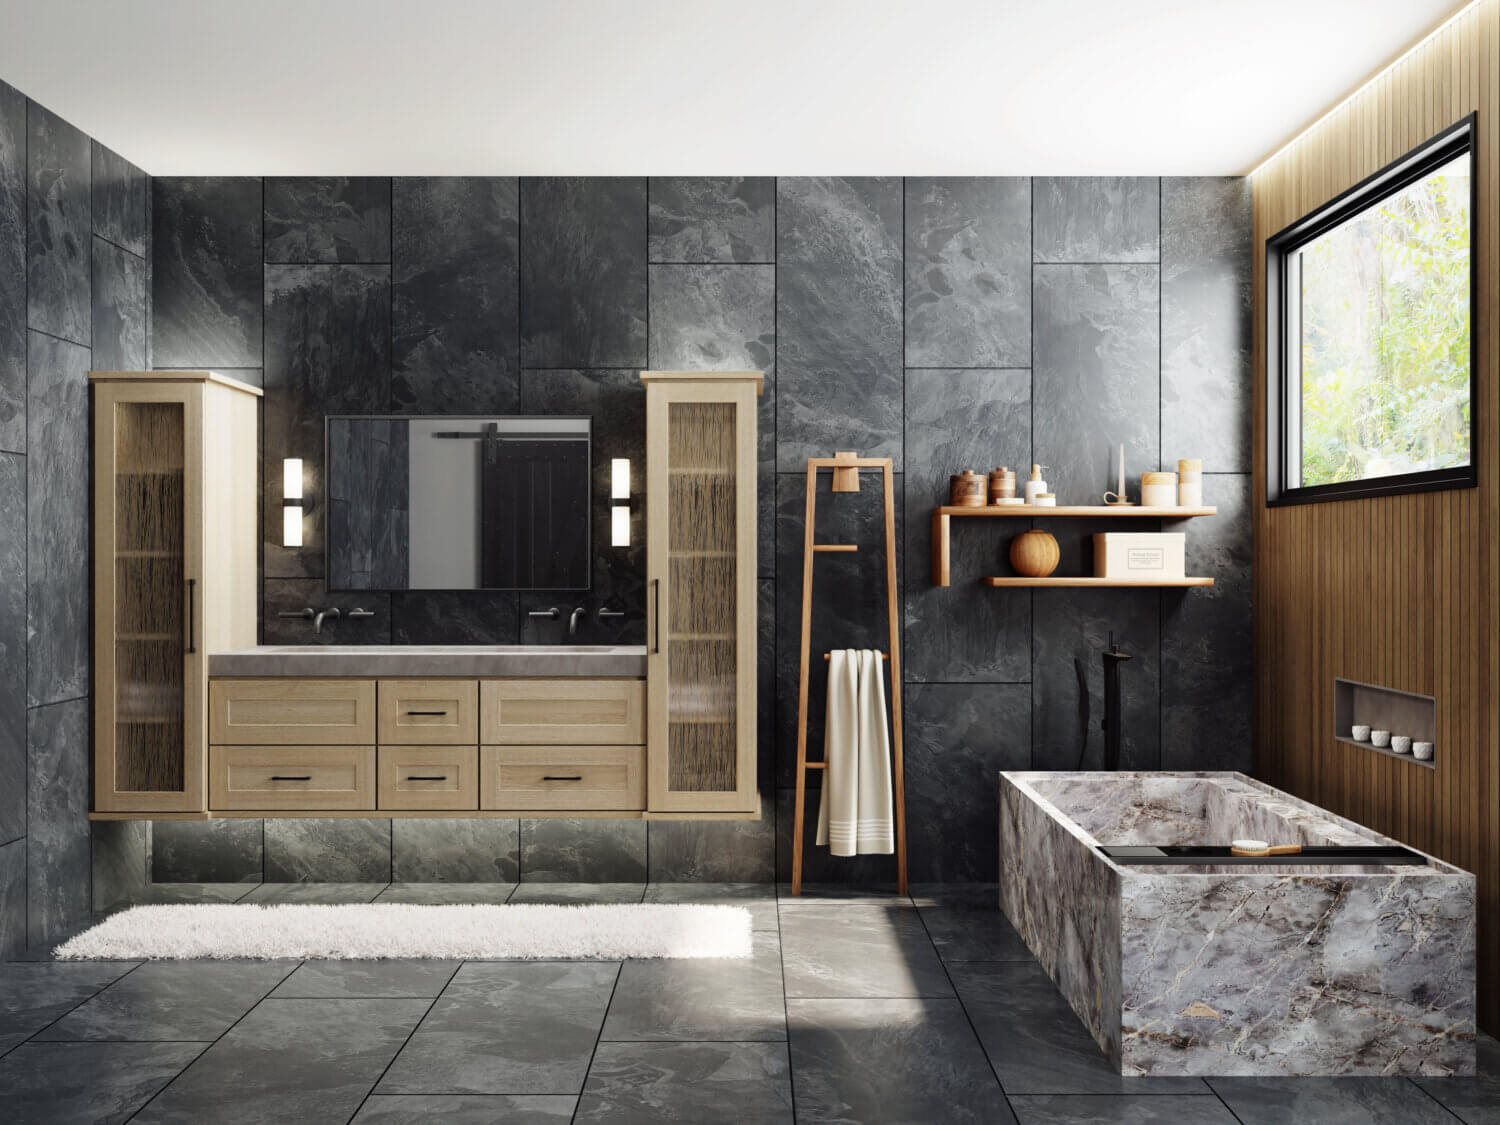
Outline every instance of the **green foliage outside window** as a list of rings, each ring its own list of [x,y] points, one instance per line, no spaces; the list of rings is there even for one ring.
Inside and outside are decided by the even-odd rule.
[[[1470,457],[1470,157],[1466,153],[1301,248],[1301,485],[1305,487],[1467,465]]]

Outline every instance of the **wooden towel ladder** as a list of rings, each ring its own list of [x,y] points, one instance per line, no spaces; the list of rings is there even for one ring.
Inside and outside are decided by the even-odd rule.
[[[889,650],[885,657],[889,675],[892,733],[892,776],[899,894],[908,893],[907,875],[901,697],[900,626],[898,619],[895,530],[892,462],[890,458],[862,458],[851,452],[839,452],[832,458],[807,458],[802,598],[795,811],[792,860],[792,894],[801,894],[807,771],[826,770],[826,762],[808,762],[807,751],[813,563],[815,554],[857,552],[856,544],[819,544],[814,541],[817,475],[821,469],[831,469],[833,493],[859,492],[859,469],[878,469],[882,471],[886,594],[888,612]]]

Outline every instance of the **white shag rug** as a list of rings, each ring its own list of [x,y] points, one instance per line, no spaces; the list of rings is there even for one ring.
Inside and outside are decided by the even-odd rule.
[[[593,905],[223,904],[142,905],[119,912],[54,949],[58,960],[219,959],[375,959],[396,958],[503,959],[747,958],[752,954],[751,916],[746,908],[722,905],[636,904]]]

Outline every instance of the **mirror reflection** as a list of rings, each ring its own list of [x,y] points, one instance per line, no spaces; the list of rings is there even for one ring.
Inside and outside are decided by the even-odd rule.
[[[575,590],[589,587],[590,418],[585,417],[331,416],[326,419],[327,508],[327,585],[330,590]]]

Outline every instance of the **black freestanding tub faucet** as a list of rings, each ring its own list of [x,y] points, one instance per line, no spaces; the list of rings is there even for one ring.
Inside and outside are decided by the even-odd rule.
[[[1123,731],[1120,682],[1120,664],[1132,658],[1120,650],[1112,631],[1109,635],[1109,648],[1101,654],[1103,665],[1105,714],[1101,724],[1104,735],[1104,768],[1109,771],[1117,771],[1120,767],[1121,750]]]

